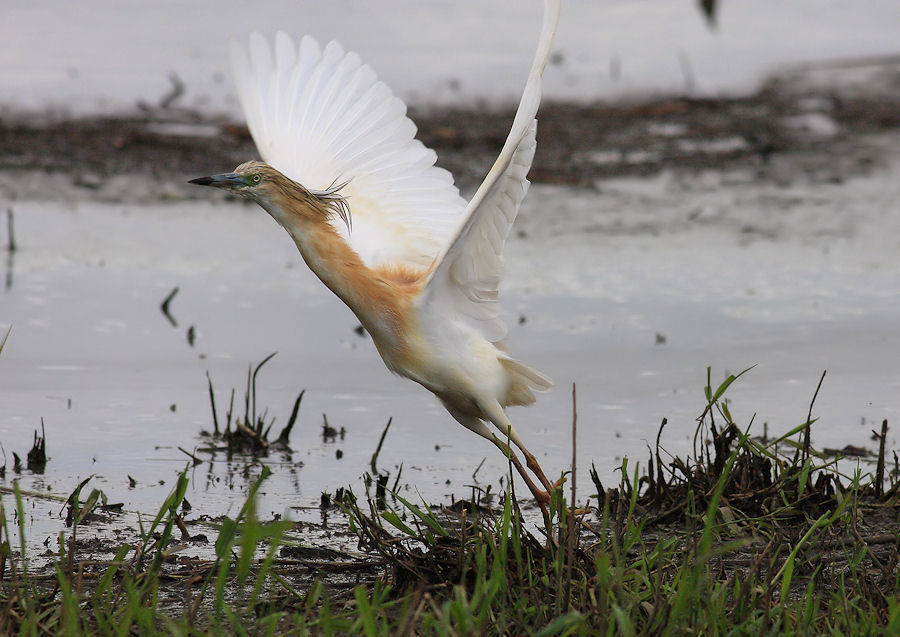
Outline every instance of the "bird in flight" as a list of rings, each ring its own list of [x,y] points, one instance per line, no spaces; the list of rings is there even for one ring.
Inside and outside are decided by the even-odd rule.
[[[547,376],[508,355],[502,345],[507,329],[499,314],[498,291],[503,272],[502,250],[529,184],[526,178],[536,149],[536,115],[541,96],[541,81],[558,20],[560,0],[545,0],[543,21],[537,49],[511,129],[498,158],[469,203],[461,197],[449,172],[435,166],[436,154],[415,138],[416,127],[406,115],[406,107],[358,56],[332,41],[322,49],[313,37],[303,37],[297,45],[281,31],[271,46],[259,33],[251,34],[248,47],[231,42],[230,57],[238,93],[251,135],[264,162],[250,160],[228,173],[194,179],[189,183],[220,188],[257,202],[288,232],[313,273],[352,310],[369,334],[389,370],[417,382],[434,393],[457,422],[495,444],[509,459],[539,503],[546,521],[551,483],[508,419],[504,408],[534,403],[534,391],[549,390],[553,383]],[[524,455],[524,467],[508,440]]]

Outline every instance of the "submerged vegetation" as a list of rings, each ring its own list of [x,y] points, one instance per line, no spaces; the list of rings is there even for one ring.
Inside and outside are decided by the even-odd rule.
[[[189,478],[186,469],[153,519],[139,527],[137,539],[120,545],[111,560],[93,560],[82,543],[103,494],[94,491],[81,503],[80,486],[68,501],[70,531],[59,536],[51,570],[30,568],[24,537],[25,500],[16,483],[0,509],[0,634],[354,634],[377,635],[428,634],[900,634],[900,577],[898,571],[900,476],[885,466],[885,422],[880,432],[880,452],[874,473],[845,475],[837,460],[810,448],[811,406],[805,422],[774,440],[754,438],[732,419],[725,393],[735,376],[715,388],[708,382],[691,458],[668,457],[660,445],[665,422],[645,468],[624,458],[618,486],[606,489],[593,471],[596,494],[577,511],[574,492],[553,494],[553,528],[537,530],[526,522],[509,490],[491,508],[476,495],[462,506],[440,509],[408,500],[378,482],[379,494],[343,492],[337,506],[323,499],[323,507],[340,506],[359,543],[359,554],[305,547],[289,521],[258,519],[255,496],[270,471],[264,467],[236,516],[205,524],[211,535],[191,535],[182,515]],[[214,552],[206,560],[188,556],[190,545],[214,539]],[[247,417],[254,428],[267,419],[256,417],[252,397],[255,372],[248,379]]]

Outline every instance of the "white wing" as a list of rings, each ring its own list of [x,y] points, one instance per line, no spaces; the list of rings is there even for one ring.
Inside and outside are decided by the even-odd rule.
[[[260,34],[251,34],[248,48],[232,41],[229,53],[237,89],[250,132],[264,161],[308,189],[324,190],[332,184],[350,180],[341,192],[348,198],[352,220],[352,233],[338,220],[334,226],[369,266],[385,263],[429,266],[456,229],[466,206],[448,171],[435,167],[436,154],[414,138],[416,127],[406,115],[406,105],[378,80],[374,71],[353,52],[346,53],[338,43],[332,41],[322,50],[316,40],[306,35],[297,46],[281,31],[275,36],[274,51]]]
[[[502,250],[529,183],[526,178],[535,151],[536,113],[541,99],[541,77],[548,58],[559,15],[559,0],[545,0],[543,26],[534,61],[510,132],[498,158],[469,204],[450,241],[439,256],[419,300],[420,304],[446,304],[439,310],[452,312],[467,319],[480,330],[488,341],[497,342],[506,335],[506,326],[499,317],[499,283],[503,275]]]

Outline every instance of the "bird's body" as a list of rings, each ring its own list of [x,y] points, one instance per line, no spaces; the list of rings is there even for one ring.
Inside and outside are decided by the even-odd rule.
[[[559,0],[545,0],[545,19],[537,54],[510,135],[490,173],[469,204],[461,199],[447,172],[434,166],[435,155],[414,139],[415,127],[405,115],[405,108],[358,58],[332,42],[322,51],[312,38],[304,38],[297,49],[284,33],[277,34],[273,53],[260,35],[251,36],[249,54],[240,46],[232,45],[232,64],[248,124],[265,162],[242,163],[233,173],[197,179],[191,183],[223,187],[256,201],[289,233],[310,269],[351,309],[371,337],[387,368],[432,391],[457,421],[496,444],[508,455],[544,508],[547,494],[535,486],[505,441],[508,437],[526,455],[527,463],[546,490],[552,486],[507,419],[504,408],[534,403],[534,390],[548,390],[553,384],[546,376],[507,355],[500,344],[507,330],[500,318],[497,295],[502,272],[501,250],[528,186],[526,177],[535,149],[535,115],[540,99],[540,77],[547,59],[559,9]],[[497,426],[500,436],[490,430],[486,423]]]
[[[529,404],[535,400],[528,387],[526,366],[511,358],[475,328],[442,311],[440,305],[429,303],[424,295],[425,283],[433,269],[388,264],[373,268],[366,265],[330,222],[332,212],[328,202],[311,197],[290,180],[262,162],[247,162],[237,170],[264,176],[256,192],[257,201],[287,230],[308,266],[319,279],[352,310],[371,337],[386,366],[392,371],[421,384],[459,412],[483,416],[477,405],[491,400],[503,407]],[[538,372],[530,370],[538,390],[548,383]]]

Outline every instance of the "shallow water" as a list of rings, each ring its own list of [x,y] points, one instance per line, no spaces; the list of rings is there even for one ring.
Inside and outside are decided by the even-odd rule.
[[[214,382],[221,419],[233,386],[241,397],[249,365],[279,351],[260,373],[257,402],[283,425],[299,390],[306,390],[290,453],[264,459],[276,470],[264,488],[260,514],[314,520],[321,492],[359,483],[387,419],[394,418],[378,463],[395,475],[402,463],[401,488],[435,503],[470,495],[472,484],[497,485],[507,466],[491,445],[457,426],[426,391],[386,372],[369,339],[355,334],[356,320],[304,267],[288,237],[262,211],[242,203],[177,201],[130,205],[97,203],[89,200],[15,203],[18,246],[0,300],[0,329],[15,325],[0,362],[0,438],[7,455],[6,487],[17,476],[23,488],[65,496],[84,477],[130,511],[153,513],[189,460],[177,447],[193,450],[208,444],[199,431],[212,429],[205,372]],[[822,370],[829,370],[815,405],[813,443],[819,447],[870,446],[870,431],[884,419],[900,423],[900,293],[900,188],[895,179],[898,152],[891,152],[885,166],[840,184],[797,179],[787,186],[761,181],[745,170],[602,181],[595,191],[533,185],[507,248],[503,302],[510,325],[510,351],[555,378],[558,387],[531,408],[510,410],[512,420],[550,474],[568,468],[571,455],[571,385],[578,390],[578,484],[581,498],[594,492],[586,471],[593,461],[606,484],[615,481],[622,456],[644,463],[662,418],[669,418],[662,443],[673,455],[688,453],[709,365],[715,382],[755,365],[728,393],[736,420],[777,435],[803,422]],[[258,464],[219,455],[192,470],[188,496],[196,514],[236,513]],[[23,457],[44,418],[49,459],[45,475],[11,475],[11,451]],[[55,504],[29,516],[29,538],[40,543],[63,527]],[[347,435],[333,442],[321,439],[322,413]],[[159,305],[176,285],[180,289],[170,306],[177,328],[163,316]],[[186,337],[192,325],[197,337],[192,347]]]

